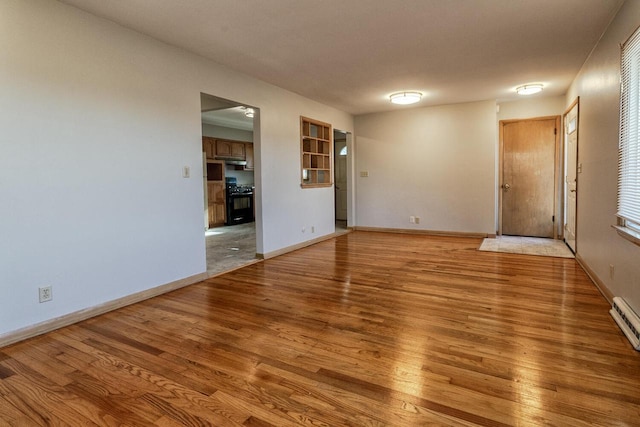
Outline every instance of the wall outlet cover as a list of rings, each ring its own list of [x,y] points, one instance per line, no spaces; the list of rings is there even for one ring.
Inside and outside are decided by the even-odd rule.
[[[52,288],[51,286],[47,286],[45,287],[40,287],[39,290],[39,301],[40,303],[47,302],[52,300]]]

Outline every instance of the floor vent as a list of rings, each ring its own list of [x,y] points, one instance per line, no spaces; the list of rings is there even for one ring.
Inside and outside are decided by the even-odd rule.
[[[637,315],[621,297],[614,297],[612,309],[609,312],[619,326],[632,345],[636,350],[640,351],[640,319]]]

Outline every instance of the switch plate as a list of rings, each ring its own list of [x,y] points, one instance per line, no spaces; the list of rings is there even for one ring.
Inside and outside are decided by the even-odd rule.
[[[367,171],[360,171],[360,177],[369,177],[369,172]]]
[[[415,224],[416,223],[416,219],[415,216],[410,216],[409,220],[411,224]]]
[[[188,166],[184,166],[183,169],[183,178],[189,178],[190,176],[190,167]]]
[[[419,224],[420,222],[420,217],[416,216],[415,219],[415,224]]]

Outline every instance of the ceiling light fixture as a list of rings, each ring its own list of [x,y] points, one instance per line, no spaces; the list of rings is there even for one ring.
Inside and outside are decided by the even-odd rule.
[[[253,118],[254,116],[254,109],[252,108],[246,108],[245,113],[244,111],[245,116],[249,118]]]
[[[517,94],[522,95],[529,95],[537,93],[542,91],[543,89],[543,85],[541,84],[526,84],[528,85],[523,85],[516,88],[516,90]]]
[[[389,98],[392,103],[402,105],[406,105],[416,103],[420,101],[423,93],[412,91],[407,91],[405,92],[401,92],[395,93],[390,95]]]

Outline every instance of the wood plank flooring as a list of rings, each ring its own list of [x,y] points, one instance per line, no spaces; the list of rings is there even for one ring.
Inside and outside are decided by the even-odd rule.
[[[640,425],[640,355],[633,350],[608,314],[609,306],[574,260],[476,251],[482,239],[417,236],[367,232],[356,232],[223,275],[0,350],[0,425],[263,426],[539,426]]]

